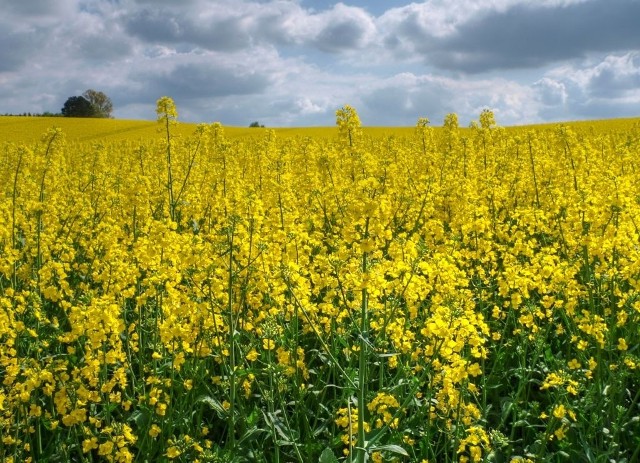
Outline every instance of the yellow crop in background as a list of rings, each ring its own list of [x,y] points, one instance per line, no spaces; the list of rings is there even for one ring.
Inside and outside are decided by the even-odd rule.
[[[51,117],[0,116],[0,142],[33,143],[47,130],[56,127],[62,129],[68,141],[97,142],[130,140],[140,142],[157,136],[157,125],[155,121],[110,119]],[[262,135],[267,130],[273,130],[281,137],[332,137],[337,134],[336,127],[276,128],[225,127],[225,136],[230,139],[238,137]],[[631,129],[638,120],[630,118],[626,119],[596,120],[562,123],[579,132],[603,133],[609,131],[622,131]],[[384,137],[392,135],[402,137],[412,135],[413,127],[364,127],[364,133],[373,137]],[[179,123],[176,129],[176,135],[189,136],[194,132],[197,124],[193,123]],[[524,130],[528,128],[538,130],[553,130],[557,124],[542,124],[527,126],[506,128],[510,131]]]

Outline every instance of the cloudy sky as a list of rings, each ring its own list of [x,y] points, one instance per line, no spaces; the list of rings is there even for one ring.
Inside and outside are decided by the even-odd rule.
[[[439,126],[447,113],[457,112],[463,125],[477,118],[483,108],[493,109],[500,125],[563,120],[640,116],[640,0],[428,0],[413,3],[397,0],[257,0],[0,0],[0,113],[59,112],[67,98],[91,88],[105,92],[113,100],[116,118],[155,119],[155,101],[164,94],[175,99],[180,120],[245,126],[254,121],[270,126],[335,125],[335,110],[347,103],[356,108],[364,125],[413,125],[423,115]]]

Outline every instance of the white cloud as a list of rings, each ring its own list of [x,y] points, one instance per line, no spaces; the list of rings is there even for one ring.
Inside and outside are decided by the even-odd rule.
[[[440,124],[446,114],[457,113],[463,124],[478,118],[481,111],[486,108],[493,109],[500,124],[519,124],[537,118],[537,110],[539,106],[535,98],[535,94],[530,87],[501,79],[456,79],[429,74],[417,75],[410,73],[402,73],[377,82],[363,94],[364,109],[360,111],[363,121],[376,119],[376,124],[405,125],[413,125],[419,117],[428,117],[435,125]]]
[[[68,97],[93,87],[113,97],[116,117],[154,118],[155,99],[165,94],[175,98],[183,120],[210,121],[244,125],[256,119],[267,125],[333,125],[335,109],[347,103],[357,107],[365,124],[413,125],[418,117],[427,116],[437,125],[448,112],[457,112],[463,124],[477,117],[482,109],[491,107],[501,125],[571,117],[590,117],[595,114],[637,113],[640,58],[640,34],[625,18],[640,8],[638,0],[609,0],[606,6],[595,0],[543,0],[534,4],[524,0],[459,1],[431,0],[403,5],[401,0],[377,1],[377,13],[387,4],[387,11],[374,16],[364,0],[354,0],[359,4],[325,2],[325,9],[310,0],[75,0],[19,2],[0,0],[3,15],[0,19],[0,112],[57,111]],[[530,40],[539,27],[546,27],[549,34]],[[583,31],[597,23],[598,34],[585,35]],[[526,68],[517,73],[511,68]]]
[[[330,110],[333,109],[326,99],[321,99],[324,101],[315,101],[308,97],[303,96],[296,100],[295,105],[299,111],[300,115],[321,114],[325,113]]]
[[[565,113],[560,112],[558,107],[552,105],[553,101],[547,101],[556,114],[574,119],[597,117],[621,117],[637,115],[640,111],[640,52],[630,52],[622,54],[609,55],[599,59],[591,59],[580,63],[560,66],[549,71],[541,81],[540,91],[545,87],[547,92],[552,88],[561,89],[564,97],[562,102],[564,107]],[[549,116],[549,111],[545,111],[545,115]],[[544,98],[544,91],[540,94]]]
[[[539,99],[544,105],[551,106],[564,105],[567,99],[567,90],[565,84],[556,80],[544,76],[543,78],[537,81],[533,84],[533,88],[538,92]]]

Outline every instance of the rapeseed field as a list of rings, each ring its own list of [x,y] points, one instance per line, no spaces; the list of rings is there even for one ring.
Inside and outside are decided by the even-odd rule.
[[[166,96],[158,101],[158,122],[74,121],[61,128],[42,127],[38,141],[17,123],[2,144],[0,171],[0,457],[5,462],[431,462],[635,462],[640,454],[640,119],[501,129],[487,110],[471,128],[460,128],[455,113],[447,116],[443,127],[434,128],[423,118],[411,129],[363,129],[356,110],[347,105],[336,112],[336,128],[310,130],[228,129],[218,124],[178,125],[175,103]]]

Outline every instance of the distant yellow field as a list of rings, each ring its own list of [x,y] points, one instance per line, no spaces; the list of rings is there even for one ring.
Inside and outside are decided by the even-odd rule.
[[[90,119],[84,118],[3,116],[0,120],[0,143],[6,142],[23,143],[38,141],[41,135],[54,126],[61,128],[68,141],[95,141],[110,142],[124,140],[147,140],[157,136],[158,123],[154,120]],[[314,128],[289,128],[275,129],[283,135],[290,136],[302,135],[315,137],[333,136],[337,133],[334,127],[318,127]],[[235,127],[225,127],[225,137],[234,138],[243,136],[264,134],[267,129],[263,128]],[[176,128],[176,135],[187,136],[193,133],[197,127],[197,123],[179,123]]]
[[[89,119],[81,118],[1,116],[0,121],[0,143],[6,142],[23,143],[37,141],[44,132],[53,127],[60,127],[68,140],[81,142],[96,141],[109,142],[123,140],[146,140],[157,136],[158,123],[153,120]],[[574,130],[600,133],[615,130],[640,130],[640,118],[635,118],[566,122],[561,124],[571,126]],[[334,137],[337,133],[336,127],[295,127],[293,128],[273,128],[279,136],[290,137],[302,136],[307,137]],[[390,135],[401,136],[411,136],[415,127],[364,127],[364,133],[376,137]],[[225,127],[225,136],[232,139],[249,135],[260,135],[271,128]],[[192,123],[179,123],[177,127],[177,135],[187,136],[193,133],[198,124]],[[506,128],[518,130],[529,128],[537,130],[552,129],[561,123],[550,123]],[[441,124],[435,123],[436,127]]]

